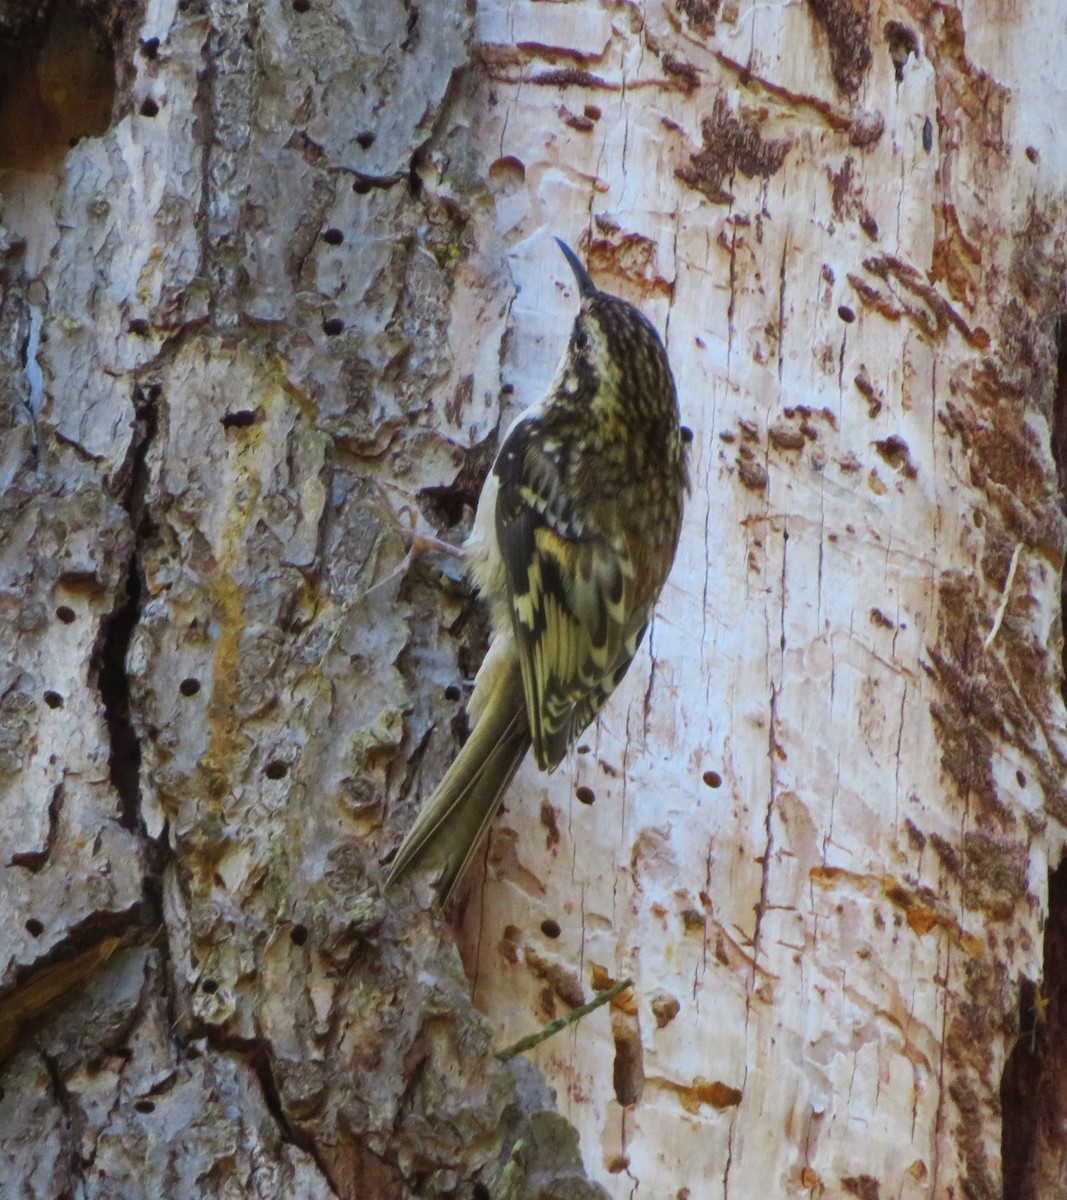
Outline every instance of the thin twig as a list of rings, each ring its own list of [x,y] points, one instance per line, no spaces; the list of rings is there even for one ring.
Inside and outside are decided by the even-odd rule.
[[[598,993],[593,1000],[571,1011],[563,1017],[551,1021],[540,1030],[517,1041],[510,1046],[496,1053],[497,1060],[506,1061],[519,1054],[528,1051],[582,1018],[589,1013],[614,999],[625,990],[633,986],[633,979],[626,979],[617,983],[610,988]]]
[[[1015,546],[1012,556],[1000,603],[991,628],[983,643],[983,649],[989,649],[1000,628],[1005,615],[1021,554],[1024,547],[1022,542]]]

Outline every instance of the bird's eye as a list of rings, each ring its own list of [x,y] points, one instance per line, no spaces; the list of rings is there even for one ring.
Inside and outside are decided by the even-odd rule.
[[[575,344],[578,349],[584,349],[588,344],[588,333],[583,329],[578,331],[575,337]]]

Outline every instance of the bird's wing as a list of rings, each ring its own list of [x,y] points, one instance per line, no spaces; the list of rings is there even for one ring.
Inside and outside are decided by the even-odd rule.
[[[496,525],[518,651],[533,747],[540,769],[552,769],[595,716],[625,674],[643,634],[649,613],[635,611],[635,567],[625,533],[591,529],[587,514],[579,513],[563,484],[561,468],[550,447],[520,423],[507,438],[494,468],[499,479]]]

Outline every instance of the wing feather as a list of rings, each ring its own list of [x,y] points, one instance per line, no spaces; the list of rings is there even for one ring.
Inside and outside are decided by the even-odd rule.
[[[509,435],[495,465],[499,483],[496,518],[498,541],[504,566],[534,752],[540,769],[552,769],[599,711],[631,663],[648,617],[648,611],[635,611],[635,568],[625,536],[606,537],[590,524],[589,515],[571,512],[560,464],[536,438],[533,428],[520,423]]]

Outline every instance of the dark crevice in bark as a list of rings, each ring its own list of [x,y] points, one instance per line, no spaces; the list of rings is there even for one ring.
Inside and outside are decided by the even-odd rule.
[[[113,484],[129,517],[134,537],[126,584],[126,600],[109,621],[101,643],[98,680],[110,738],[109,769],[112,782],[120,798],[122,824],[143,839],[144,869],[141,917],[144,924],[157,930],[153,942],[160,956],[167,1013],[171,1029],[178,1029],[178,1011],[167,926],[164,915],[164,875],[173,857],[166,823],[157,839],[148,838],[142,814],[140,776],[142,761],[141,744],[132,720],[130,682],[126,664],[131,638],[141,615],[143,596],[143,546],[158,532],[147,499],[151,476],[146,458],[158,431],[158,407],[163,393],[158,385],[136,386],[133,396],[135,415],[133,434],[126,458]]]
[[[120,911],[99,911],[90,913],[83,921],[64,927],[64,936],[31,963],[18,966],[10,973],[12,984],[11,989],[3,995],[3,1004],[7,1006],[23,987],[32,982],[37,975],[51,967],[62,968],[72,967],[68,986],[58,989],[55,994],[61,994],[79,983],[85,975],[77,972],[74,960],[99,949],[101,943],[110,938],[124,938],[136,928],[146,925],[143,902],[137,901],[128,908]]]
[[[1054,402],[1052,436],[1052,450],[1057,470],[1061,507],[1067,513],[1067,314],[1062,314],[1057,322],[1056,333],[1056,385]],[[1067,597],[1067,570],[1065,570],[1061,583],[1061,600]],[[1061,677],[1061,690],[1067,703],[1067,681]]]
[[[1048,907],[1043,944],[1043,978],[1037,983],[1023,979],[1020,988],[1018,1039],[1008,1059],[1001,1081],[1003,1200],[1038,1200],[1042,1197],[1067,1194],[1067,1159],[1062,1152],[1062,1131],[1067,1125],[1067,872],[1067,859],[1049,873]],[[1056,327],[1056,380],[1051,445],[1058,476],[1061,508],[1067,513],[1067,314],[1061,314]],[[1061,602],[1067,598],[1067,570],[1061,582]],[[1061,676],[1061,688],[1067,701],[1067,688]]]
[[[48,829],[44,846],[39,850],[12,853],[8,865],[22,867],[34,874],[41,870],[48,861],[54,848],[58,830],[59,817],[62,809],[64,795],[63,784],[59,783],[53,789],[48,810]]]
[[[103,963],[107,961],[118,942],[136,936],[135,930],[146,923],[143,903],[139,902],[121,912],[94,912],[76,926],[66,928],[64,937],[31,963],[20,966],[8,973],[8,980],[0,995],[0,1064],[23,1047],[39,1029],[41,1020],[48,1014],[58,1011],[66,996],[72,993]],[[43,923],[31,917],[26,923],[27,929],[44,931]]]
[[[336,1184],[313,1139],[292,1123],[287,1114],[278,1084],[275,1078],[268,1045],[261,1041],[223,1036],[205,1029],[207,1043],[216,1051],[233,1055],[250,1067],[258,1080],[265,1104],[275,1123],[282,1140],[308,1154],[335,1195],[340,1195]]]
[[[265,1102],[284,1140],[309,1154],[328,1183],[335,1190],[333,1181],[319,1155],[314,1141],[291,1123],[285,1111],[283,1101],[273,1071],[268,1048],[261,1044],[251,1056],[249,1061],[258,1078]]]
[[[74,1103],[66,1086],[57,1062],[47,1054],[42,1052],[41,1057],[48,1075],[50,1095],[63,1117],[64,1127],[61,1140],[63,1164],[61,1176],[61,1190],[55,1195],[55,1200],[70,1200],[83,1194],[85,1183],[79,1146],[81,1130],[84,1120],[82,1113]]]
[[[128,567],[124,599],[103,623],[92,661],[92,672],[97,681],[109,736],[109,776],[119,798],[121,823],[134,833],[144,833],[140,810],[140,782],[141,750],[139,740],[131,719],[129,681],[126,662],[133,631],[140,617],[142,594],[140,548],[143,540],[152,530],[145,503],[148,475],[146,457],[157,428],[156,403],[160,394],[157,388],[139,389],[134,394],[135,418],[129,453],[115,483],[124,489],[123,506],[129,514],[135,540]]]
[[[214,109],[214,96],[217,78],[216,33],[212,30],[201,67],[197,73],[198,88],[193,100],[195,119],[193,130],[194,138],[201,148],[200,163],[200,189],[196,226],[199,249],[201,274],[210,281],[207,300],[208,324],[215,328],[217,298],[211,266],[213,259],[210,215],[212,195],[211,155],[216,133],[216,119]]]
[[[1038,990],[1031,980],[1023,979],[1020,984],[1019,1017],[1019,1036],[1006,1064],[1001,1081],[1002,1137],[1001,1153],[1004,1200],[1021,1200],[1030,1194],[1026,1182],[1036,1132],[1034,1118],[1040,1072],[1040,1065],[1036,1056],[1036,1032],[1034,1002]]]
[[[133,832],[140,831],[140,745],[130,718],[129,685],[125,664],[132,633],[139,616],[141,591],[135,554],[131,559],[125,587],[125,600],[104,622],[93,658],[93,662],[109,737],[109,776],[119,798],[121,824]]]
[[[1067,1194],[1067,1164],[1062,1153],[1062,1132],[1067,1118],[1067,920],[1067,861],[1049,875],[1049,909],[1044,932],[1043,978],[1039,985],[1024,981],[1020,997],[1020,1034],[1005,1069],[1001,1086],[1003,1184],[1003,1200],[1038,1200],[1042,1197]]]
[[[74,145],[84,138],[101,136],[109,127],[114,107],[116,77],[109,16],[104,12],[110,5],[58,0],[52,3],[6,3],[0,10],[0,158],[0,167],[41,174],[58,167]],[[62,87],[49,83],[58,63],[63,65]]]

